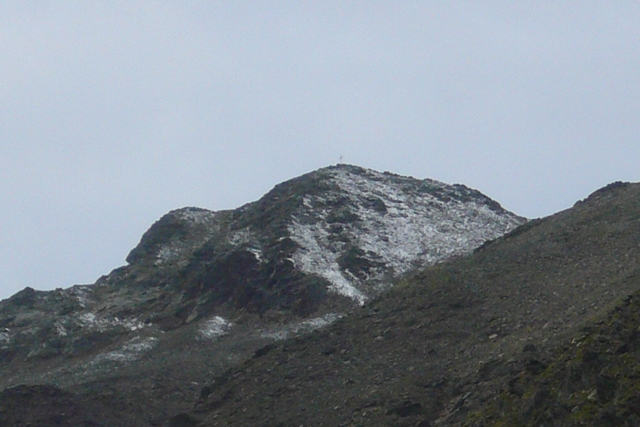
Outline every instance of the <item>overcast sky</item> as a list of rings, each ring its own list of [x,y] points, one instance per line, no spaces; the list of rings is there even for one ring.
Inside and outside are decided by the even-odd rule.
[[[0,1],[0,299],[28,286],[43,290],[91,282],[122,264],[145,230],[166,211],[188,205],[218,210],[236,207],[257,199],[280,181],[338,162],[341,153],[345,162],[383,171],[468,185],[480,190],[520,216],[539,217],[561,211],[610,181],[640,181],[640,2],[503,1],[173,1],[23,1]]]

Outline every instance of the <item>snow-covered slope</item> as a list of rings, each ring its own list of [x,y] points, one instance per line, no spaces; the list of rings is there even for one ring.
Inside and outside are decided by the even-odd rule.
[[[463,186],[451,186],[432,180],[418,180],[351,167],[338,167],[325,170],[323,179],[335,184],[339,190],[304,195],[299,210],[294,213],[288,230],[291,238],[299,245],[293,257],[294,265],[305,273],[318,275],[330,281],[330,290],[354,299],[361,304],[387,286],[389,278],[396,277],[414,267],[432,264],[454,255],[461,254],[503,234],[522,223],[522,219],[503,210],[494,202]],[[362,263],[340,265],[339,258],[350,251],[370,268],[359,269]]]

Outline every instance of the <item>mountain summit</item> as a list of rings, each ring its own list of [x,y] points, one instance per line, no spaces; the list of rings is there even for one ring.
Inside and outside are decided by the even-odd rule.
[[[360,305],[390,286],[391,280],[412,268],[431,264],[468,251],[511,230],[525,220],[502,209],[499,204],[478,192],[461,185],[448,185],[432,180],[422,180],[369,170],[349,165],[339,165],[322,169],[278,185],[257,202],[250,203],[234,211],[216,212],[193,208],[180,209],[169,213],[154,224],[127,258],[131,271],[157,271],[165,284],[172,281],[190,295],[212,293],[210,300],[216,305],[232,301],[234,306],[262,313],[268,310],[285,308],[303,317],[315,312],[324,305],[345,299]],[[196,308],[187,315],[201,315]]]
[[[151,226],[127,257],[127,264],[92,284],[47,292],[26,289],[0,303],[0,386],[23,383],[51,383],[62,386],[97,380],[134,368],[141,358],[157,358],[169,366],[184,357],[200,357],[194,376],[205,368],[214,373],[238,362],[267,342],[326,325],[390,288],[393,281],[414,268],[427,266],[470,251],[487,241],[501,236],[527,220],[503,209],[497,202],[463,185],[449,185],[429,179],[420,180],[343,164],[327,167],[277,185],[261,199],[234,210],[217,212],[191,207],[171,211]],[[176,371],[177,380],[185,380],[192,374]]]

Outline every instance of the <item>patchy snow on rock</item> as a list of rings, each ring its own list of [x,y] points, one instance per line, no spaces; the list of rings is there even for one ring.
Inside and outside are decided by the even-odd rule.
[[[181,252],[183,248],[179,247],[175,245],[165,245],[158,250],[156,257],[155,264],[158,265],[168,262],[177,257]]]
[[[247,251],[248,251],[254,255],[256,259],[259,263],[263,262],[263,255],[261,250],[260,249],[252,248],[248,248]]]
[[[82,308],[86,308],[90,303],[90,294],[92,289],[91,285],[76,285],[66,290],[69,295],[76,299],[78,303]]]
[[[94,313],[88,312],[87,313],[83,313],[77,316],[77,319],[80,324],[87,327],[96,327],[101,324],[97,317]]]
[[[183,241],[176,240],[170,242],[163,245],[158,249],[154,263],[155,265],[159,266],[170,263],[180,260],[183,256],[188,255],[191,251],[195,249],[196,245],[191,244],[191,245]]]
[[[230,233],[229,240],[228,240],[231,245],[236,246],[246,245],[250,245],[257,241],[257,236],[253,233],[247,228]]]
[[[199,337],[203,339],[209,340],[217,338],[227,334],[233,325],[232,323],[225,319],[219,316],[214,316],[214,317],[204,322],[200,327],[198,331]]]
[[[265,331],[260,334],[261,338],[266,338],[278,340],[284,340],[290,337],[290,336],[310,332],[327,326],[333,323],[344,316],[336,313],[335,313],[330,313],[320,317],[311,319],[291,324],[278,328]]]
[[[101,331],[101,332],[111,328],[121,327],[129,331],[136,331],[144,328],[148,325],[134,317],[132,318],[125,318],[121,319],[117,317],[109,318],[103,318],[95,315],[94,313],[86,312],[76,316],[76,320],[80,326]]]
[[[140,337],[136,337],[117,350],[111,351],[107,353],[99,355],[94,359],[92,363],[99,363],[103,361],[128,362],[136,360],[144,353],[150,350],[156,346],[158,339],[154,337],[149,337],[142,339]]]
[[[356,300],[359,304],[363,305],[368,298],[347,280],[342,273],[337,263],[338,253],[327,249],[330,245],[328,240],[329,234],[325,227],[320,224],[301,224],[294,220],[292,224],[289,228],[292,238],[301,248],[294,253],[292,259],[296,267],[308,274],[315,274],[328,280],[331,284],[330,290],[342,295]]]
[[[193,224],[209,225],[213,221],[214,221],[217,214],[216,212],[204,209],[198,208],[183,208],[173,212],[174,216],[179,219]]]
[[[301,207],[288,227],[291,237],[299,246],[292,258],[295,266],[306,273],[321,276],[331,283],[330,290],[353,299],[362,304],[385,284],[379,283],[386,277],[399,275],[414,267],[430,265],[452,256],[468,252],[488,240],[501,236],[522,223],[523,219],[504,211],[492,210],[479,193],[472,195],[471,190],[461,186],[451,186],[432,180],[418,180],[367,170],[355,173],[345,168],[335,168],[326,170],[327,180],[340,190],[305,196]],[[367,280],[357,278],[347,270],[342,271],[337,261],[348,243],[352,247],[358,247],[373,263]],[[344,221],[330,220],[328,215],[337,210],[350,219]],[[336,239],[336,225],[339,221],[340,238]]]
[[[173,211],[167,215],[173,215],[174,218],[187,224],[189,238],[185,239],[173,239],[159,247],[156,256],[155,265],[161,265],[177,261],[188,255],[194,250],[203,244],[210,236],[219,231],[219,227],[217,223],[217,216],[219,213],[203,209],[195,208],[185,208]]]
[[[488,207],[475,201],[464,201],[451,197],[446,201],[431,194],[407,190],[402,183],[391,182],[384,174],[368,170],[367,177],[342,170],[337,170],[334,175],[334,180],[345,193],[349,195],[351,209],[361,220],[360,232],[354,232],[354,238],[361,248],[377,255],[397,273],[402,273],[412,266],[413,261],[417,258],[422,258],[426,264],[432,264],[450,256],[471,250],[487,240],[500,236],[519,225],[520,221],[512,215],[499,214]],[[380,212],[366,207],[365,200],[381,200],[386,208],[386,212]],[[442,191],[451,191],[451,186],[432,180],[424,180],[429,186]]]
[[[0,344],[8,344],[11,340],[10,336],[8,331],[1,331],[0,334]]]
[[[56,331],[58,335],[64,337],[68,334],[66,329],[64,325],[63,324],[62,320],[57,320],[54,324]]]

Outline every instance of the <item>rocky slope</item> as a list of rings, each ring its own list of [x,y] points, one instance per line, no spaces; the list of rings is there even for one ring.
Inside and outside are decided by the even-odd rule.
[[[575,336],[548,354],[539,354],[534,347],[530,347],[527,356],[523,358],[525,363],[513,364],[499,376],[490,380],[495,383],[500,380],[502,386],[495,389],[486,402],[470,413],[465,424],[469,426],[528,426],[551,425],[561,427],[592,425],[604,427],[640,426],[640,384],[638,380],[640,369],[640,292],[635,292],[622,301],[606,315],[589,323]]]
[[[26,289],[0,303],[0,388],[16,385],[46,383],[67,389],[25,388],[21,394],[35,392],[73,401],[75,391],[80,402],[92,395],[106,396],[111,405],[126,407],[140,425],[161,425],[167,417],[202,397],[202,385],[273,341],[307,332],[331,323],[390,288],[392,281],[414,268],[429,265],[469,251],[488,240],[499,237],[525,221],[478,192],[461,185],[448,185],[430,180],[421,180],[344,165],[340,165],[316,171],[276,186],[260,200],[231,211],[214,212],[193,207],[172,211],[153,224],[127,258],[127,265],[89,285],[48,292]],[[131,419],[123,425],[136,425]]]
[[[318,332],[261,349],[252,359],[209,382],[189,413],[182,415],[184,421],[203,426],[241,425],[254,426],[444,426],[595,425],[602,426],[637,425],[637,332],[639,324],[636,307],[640,285],[640,184],[616,184],[598,191],[569,210],[541,220],[531,222],[465,256],[439,264],[411,276],[362,309]]]

